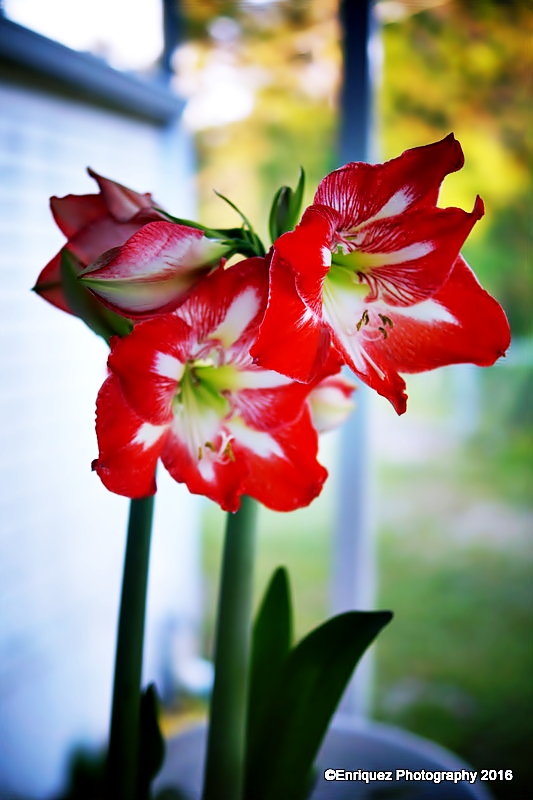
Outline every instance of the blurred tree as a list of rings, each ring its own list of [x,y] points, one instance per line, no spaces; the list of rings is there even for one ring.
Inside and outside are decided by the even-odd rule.
[[[486,217],[477,225],[464,251],[484,283],[504,304],[515,334],[531,334],[533,326],[532,234],[529,219],[533,208],[530,169],[533,148],[531,119],[533,0],[378,0],[375,11],[381,20],[384,57],[383,79],[378,96],[379,148],[384,159],[393,157],[405,149],[436,140],[453,130],[465,149],[466,168],[446,180],[441,204],[471,207],[478,192],[486,202]],[[201,213],[207,223],[231,224],[234,218],[211,191],[215,188],[245,208],[264,236],[270,200],[280,184],[295,182],[299,164],[305,168],[308,178],[305,202],[310,201],[317,182],[336,165],[337,101],[341,63],[337,0],[267,0],[251,2],[232,0],[200,0],[183,4],[186,43],[177,53],[180,88],[191,99],[186,117],[197,135]],[[215,89],[207,88],[215,76]]]
[[[478,192],[486,203],[486,217],[477,226],[465,249],[481,280],[505,306],[515,334],[532,333],[533,277],[531,226],[532,199],[530,169],[533,148],[531,118],[533,4],[529,0],[513,2],[454,0],[409,16],[409,3],[405,3],[405,17],[392,23],[388,14],[393,3],[383,2],[377,5],[383,20],[384,78],[379,98],[379,124],[383,155],[388,159],[404,149],[439,138],[453,130],[465,149],[466,162],[463,171],[447,178],[442,197],[443,203],[469,207]]]
[[[213,194],[213,187],[245,208],[248,215],[265,236],[268,212],[272,198],[280,184],[296,182],[300,165],[304,166],[308,177],[306,201],[310,201],[318,181],[335,166],[336,122],[336,104],[340,67],[339,31],[336,0],[283,0],[259,3],[219,2],[204,0],[194,4],[185,3],[183,9],[187,44],[177,53],[179,87],[190,99],[188,121],[196,133],[199,168],[198,176],[201,212],[207,221],[215,219],[230,223],[234,218]],[[227,97],[227,114],[237,113],[237,89],[251,98],[247,113],[223,126],[216,124],[215,100],[211,101],[212,124],[200,101],[203,94],[207,104],[209,97],[207,83],[214,75],[218,88],[217,106]],[[223,84],[224,75],[231,86]]]

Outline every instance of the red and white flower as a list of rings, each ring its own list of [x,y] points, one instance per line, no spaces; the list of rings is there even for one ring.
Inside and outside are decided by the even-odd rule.
[[[131,497],[141,497],[155,492],[155,467],[159,458],[176,481],[185,483],[191,492],[206,495],[227,510],[236,511],[242,494],[248,494],[274,510],[290,510],[308,504],[319,492],[328,473],[317,461],[317,435],[312,425],[306,398],[313,386],[295,383],[286,377],[253,364],[249,351],[265,309],[268,287],[268,265],[263,258],[251,258],[225,270],[221,268],[203,279],[178,311],[137,323],[130,336],[113,340],[109,363],[110,375],[99,392],[97,404],[97,433],[100,453],[93,466],[108,490]],[[338,371],[338,358],[330,361],[330,372]]]
[[[68,240],[67,244],[42,270],[34,288],[37,293],[49,302],[62,310],[73,313],[66,298],[61,279],[61,256],[64,248],[74,256],[73,262],[80,271],[96,259],[105,251],[121,245],[148,222],[165,219],[156,209],[150,193],[141,194],[101,176],[89,169],[89,175],[95,179],[100,189],[100,194],[68,195],[62,198],[51,197],[50,204],[55,221]]]
[[[405,383],[398,373],[421,371],[452,363],[467,362],[488,366],[506,351],[510,337],[508,324],[500,305],[483,290],[458,252],[473,226],[483,214],[483,202],[477,198],[472,212],[435,206],[443,177],[463,166],[461,147],[451,134],[440,142],[410,150],[384,164],[351,163],[325,177],[297,228],[276,240],[271,266],[268,306],[257,341],[251,351],[256,363],[302,382],[313,380],[327,355],[331,343],[346,363],[366,383],[391,401],[399,414],[406,410]]]
[[[147,317],[173,310],[184,300],[191,288],[221,260],[229,248],[218,240],[207,238],[200,229],[165,221],[156,221],[145,225],[121,246],[108,250],[81,272],[80,281],[102,302],[117,313],[132,319]]]

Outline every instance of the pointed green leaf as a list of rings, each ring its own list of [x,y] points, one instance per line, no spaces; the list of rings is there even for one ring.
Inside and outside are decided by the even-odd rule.
[[[254,230],[249,220],[239,208],[230,200],[225,196],[215,190],[215,194],[226,203],[240,216],[243,221],[243,238],[246,238],[253,247],[253,255],[263,257],[266,253],[265,249],[260,239]]]
[[[295,191],[287,186],[280,187],[273,199],[269,217],[269,232],[273,243],[284,233],[293,230],[299,218],[300,214],[305,183],[305,174],[303,168],[300,167],[298,182]]]
[[[288,230],[293,230],[298,221],[300,216],[305,185],[305,174],[304,170],[301,166],[299,169],[299,176],[297,185],[291,196],[289,226]]]
[[[286,221],[290,211],[290,207],[292,191],[288,186],[281,186],[275,194],[272,204],[269,217],[269,234],[273,243],[281,234],[291,229],[286,227]]]
[[[92,294],[78,279],[78,274],[80,270],[76,268],[76,258],[64,248],[61,257],[61,280],[63,291],[69,307],[73,314],[79,317],[93,332],[102,337],[108,342],[112,335],[124,336],[131,332],[133,325],[131,321],[115,313],[100,303]]]
[[[289,579],[286,569],[280,567],[273,574],[258,612],[252,633],[248,695],[247,743],[253,741],[260,733],[264,715],[275,695],[279,674],[286,662],[292,642],[292,612]]]
[[[174,216],[162,209],[157,208],[156,210],[164,216],[165,218],[174,223],[202,231],[208,238],[219,239],[223,231],[209,228],[197,222],[185,218],[181,218]],[[233,230],[239,230],[238,228]]]
[[[264,246],[246,218],[236,207],[233,203],[223,196],[218,195],[227,203],[245,220],[245,224],[239,228],[213,229],[191,220],[176,217],[160,209],[158,209],[168,220],[177,224],[193,228],[202,231],[207,238],[216,239],[229,248],[224,257],[228,259],[237,254],[247,257],[252,257],[257,255],[264,256],[265,252]]]
[[[150,784],[162,767],[165,754],[165,742],[159,726],[159,702],[155,686],[152,682],[141,695],[139,757],[137,800],[150,800]]]
[[[293,800],[304,800],[308,793],[314,761],[331,719],[359,659],[378,633],[391,620],[391,612],[354,612],[337,615],[313,631],[293,649],[278,676],[275,694],[263,718],[260,734],[251,742],[247,767],[246,797],[252,797],[256,800],[277,800],[281,797],[289,797]]]
[[[243,226],[236,228],[217,229],[216,233],[226,239],[230,240],[234,240],[238,241],[243,239]]]
[[[253,230],[252,226],[248,219],[240,209],[227,197],[216,190],[214,190],[215,194],[221,199],[229,205],[241,218],[246,228],[251,231]]]

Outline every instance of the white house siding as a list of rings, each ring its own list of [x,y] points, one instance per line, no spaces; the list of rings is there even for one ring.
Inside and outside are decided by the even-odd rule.
[[[65,241],[50,216],[48,196],[97,191],[85,172],[86,166],[140,191],[152,191],[159,202],[177,214],[189,217],[194,211],[191,161],[188,143],[176,126],[165,129],[88,105],[8,84],[0,86],[0,730],[0,797],[48,798],[61,789],[68,753],[74,743],[103,744],[107,731],[118,606],[128,501],[106,492],[89,466],[97,451],[94,430],[94,401],[105,374],[107,347],[78,320],[53,308],[30,291],[40,270]],[[150,572],[145,679],[161,680],[166,671],[162,632],[195,622],[198,616],[197,502],[161,472]]]

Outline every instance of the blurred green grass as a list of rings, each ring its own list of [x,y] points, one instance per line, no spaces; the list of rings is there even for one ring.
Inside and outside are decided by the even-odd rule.
[[[406,511],[379,531],[379,605],[395,609],[395,620],[377,645],[376,658],[375,707],[377,717],[409,729],[438,742],[456,752],[478,769],[513,769],[515,781],[492,786],[497,798],[526,798],[533,783],[530,752],[533,739],[533,615],[532,598],[533,558],[529,542],[520,534],[532,525],[531,496],[524,493],[528,483],[531,490],[532,438],[511,437],[488,457],[486,444],[474,443],[463,449],[460,458],[441,460],[420,470],[386,468],[380,480],[391,504],[397,492]],[[486,514],[486,535],[469,535],[468,526],[460,523],[472,506]],[[483,528],[483,519],[476,520],[476,527]],[[509,506],[510,497],[520,505]],[[413,503],[404,502],[411,495]]]
[[[531,423],[532,364],[515,367],[503,366],[474,371],[478,399],[476,426],[469,437],[459,437],[454,429],[460,402],[465,399],[451,370],[443,370],[411,381],[413,403],[408,414],[425,421],[432,419],[434,430],[449,438],[447,447],[428,452],[425,458],[411,463],[379,462],[379,496],[383,499],[378,536],[379,605],[394,608],[396,618],[376,647],[375,716],[437,741],[457,753],[478,769],[512,769],[515,780],[496,783],[490,787],[499,800],[528,797],[533,783],[531,752],[533,741],[533,553],[533,427]]]

